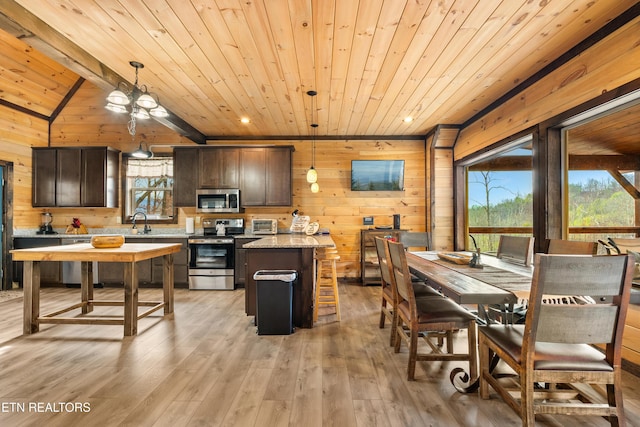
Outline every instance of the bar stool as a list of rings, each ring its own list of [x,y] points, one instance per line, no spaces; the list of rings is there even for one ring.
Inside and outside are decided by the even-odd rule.
[[[315,257],[317,265],[315,298],[314,311],[314,323],[318,318],[319,305],[334,305],[336,309],[336,315],[339,322],[340,320],[340,314],[336,263],[340,258],[336,247],[329,248],[316,248]]]

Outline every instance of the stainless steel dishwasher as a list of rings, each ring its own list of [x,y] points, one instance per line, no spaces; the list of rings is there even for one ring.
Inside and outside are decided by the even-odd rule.
[[[66,261],[62,263],[62,280],[65,285],[79,285],[81,282],[81,261]],[[87,237],[61,238],[61,245],[69,245],[79,243],[90,243],[91,239],[88,235]],[[92,262],[93,278],[93,284],[98,284],[98,262]]]

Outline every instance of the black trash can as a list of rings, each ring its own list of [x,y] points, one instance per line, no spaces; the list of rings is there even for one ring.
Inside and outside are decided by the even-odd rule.
[[[257,331],[259,335],[290,335],[293,331],[292,311],[293,291],[293,284],[298,276],[296,270],[257,270],[252,278],[256,281],[256,319]]]

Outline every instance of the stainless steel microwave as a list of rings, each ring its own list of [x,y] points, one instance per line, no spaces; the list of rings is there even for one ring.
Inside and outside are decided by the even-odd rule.
[[[240,189],[201,189],[196,191],[196,212],[201,213],[237,213],[241,211],[240,204]]]

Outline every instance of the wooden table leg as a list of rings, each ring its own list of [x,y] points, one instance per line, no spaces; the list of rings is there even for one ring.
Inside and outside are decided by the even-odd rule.
[[[173,254],[168,254],[163,256],[163,280],[164,306],[164,315],[168,314],[173,313],[174,309],[174,263]]]
[[[138,288],[137,271],[135,263],[136,262],[124,263],[124,336],[132,336],[137,334],[138,306]]]
[[[82,313],[86,314],[93,311],[93,305],[88,303],[88,302],[93,300],[93,269],[92,262],[87,262],[83,261],[81,264],[81,299],[83,304],[82,309]]]
[[[39,302],[40,280],[40,261],[24,261],[23,270],[23,294],[24,306],[23,329],[23,334],[31,334],[39,331],[39,324],[38,320],[39,314]]]

